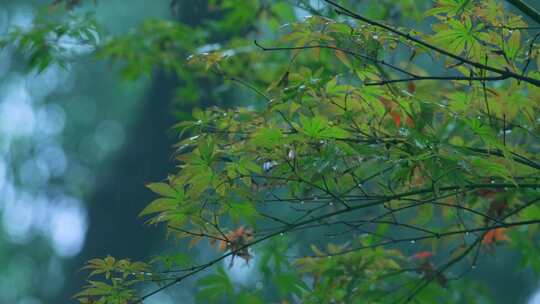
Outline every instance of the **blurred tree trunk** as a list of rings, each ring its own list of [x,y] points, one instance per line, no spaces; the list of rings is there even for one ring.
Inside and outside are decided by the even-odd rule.
[[[66,264],[64,287],[53,303],[63,303],[81,289],[87,274],[78,270],[91,258],[103,257],[109,254],[118,258],[144,259],[153,253],[163,238],[163,231],[154,227],[145,226],[142,219],[138,218],[138,213],[156,196],[143,185],[149,182],[163,180],[173,166],[171,159],[173,140],[169,134],[174,121],[171,102],[174,97],[175,88],[182,84],[177,80],[158,71],[153,79],[154,83],[147,96],[142,110],[134,127],[127,131],[127,140],[112,166],[106,170],[102,176],[98,176],[96,190],[88,200],[88,210],[89,226],[83,250],[78,256]],[[206,1],[178,1],[177,8],[179,22],[195,26],[208,16]],[[176,110],[191,113],[191,106],[179,106]]]
[[[129,130],[126,143],[111,167],[106,170],[103,175],[97,178],[96,190],[88,200],[88,216],[89,226],[86,236],[85,245],[81,253],[67,265],[65,287],[59,299],[54,303],[62,303],[80,289],[84,282],[86,273],[78,271],[88,259],[99,257],[103,257],[109,254],[119,258],[139,259],[148,256],[152,248],[157,242],[161,235],[157,228],[145,227],[142,220],[138,218],[138,212],[155,196],[143,185],[148,182],[160,180],[164,178],[171,166],[170,160],[172,140],[165,135],[173,122],[170,109],[170,102],[173,89],[175,85],[174,81],[160,74],[156,79],[151,92],[146,100],[137,122],[133,128]]]

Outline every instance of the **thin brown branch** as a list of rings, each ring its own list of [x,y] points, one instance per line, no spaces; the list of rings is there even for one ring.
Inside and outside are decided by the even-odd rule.
[[[534,8],[528,4],[521,0],[507,0],[507,1],[523,13],[529,17],[537,23],[540,23],[540,13]]]
[[[410,78],[398,79],[391,79],[378,82],[368,82],[364,84],[367,86],[378,86],[393,83],[409,82],[424,81],[428,80],[437,81],[445,80],[450,81],[469,81],[467,82],[476,81],[494,81],[505,80],[511,77],[508,75],[499,75],[501,76],[485,77],[477,77],[455,76],[415,76]]]
[[[412,36],[408,33],[403,32],[395,28],[357,14],[346,8],[331,0],[323,0],[337,9],[335,11],[339,14],[345,15],[379,28],[386,30],[407,40],[415,43],[440,54],[476,68],[489,71],[501,75],[505,75],[509,77],[529,83],[536,86],[540,86],[540,80],[524,76],[521,75],[508,70],[504,70],[477,62],[471,60],[461,56],[452,53],[441,48],[426,42],[418,38]]]
[[[390,201],[422,194],[433,192],[433,188],[426,188],[388,196],[380,201],[368,204],[360,205],[331,212],[305,220],[262,237],[240,247],[237,250],[224,254],[209,262],[201,265],[201,267],[180,277],[168,283],[141,297],[137,303],[140,303],[149,297],[158,293],[212,266],[228,257],[236,254],[241,251],[272,238],[289,232],[300,226],[323,221],[326,219],[358,210],[386,203]],[[380,243],[378,246],[383,246],[393,244],[397,242],[414,241],[433,238],[439,238],[445,236],[463,234],[482,231],[487,231],[493,229],[538,224],[540,224],[540,219],[510,223],[499,224],[471,229],[451,231],[435,235],[431,235],[413,238],[409,238]],[[441,187],[438,192],[464,189],[499,188],[527,188],[540,189],[540,184],[476,184],[474,185],[467,185],[463,187],[455,186]]]

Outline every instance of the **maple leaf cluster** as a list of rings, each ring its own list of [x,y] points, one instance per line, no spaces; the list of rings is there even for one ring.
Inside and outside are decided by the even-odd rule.
[[[219,245],[220,250],[229,250],[233,253],[231,261],[231,267],[235,256],[241,257],[248,262],[252,257],[249,252],[249,247],[246,246],[253,241],[253,230],[250,228],[247,229],[241,226],[234,230],[233,230],[226,234],[227,241],[221,241]]]
[[[506,229],[504,228],[497,228],[495,229],[489,230],[484,236],[482,240],[482,244],[487,245],[488,245],[503,241],[510,241],[509,237],[506,234]]]
[[[487,216],[484,220],[486,225],[490,223],[492,218],[497,219],[502,218],[505,212],[508,208],[508,203],[505,198],[500,196],[501,190],[499,189],[480,189],[476,191],[479,195],[490,201],[489,207],[487,211],[488,218]],[[482,240],[482,245],[490,245],[495,244],[499,242],[506,241],[510,241],[509,237],[506,234],[506,228],[497,228],[487,231]]]
[[[429,279],[434,279],[441,287],[446,287],[448,280],[443,273],[437,271],[434,264],[430,260],[434,255],[432,252],[426,251],[416,253],[412,256],[412,260],[418,264],[416,271],[422,274],[423,277]]]

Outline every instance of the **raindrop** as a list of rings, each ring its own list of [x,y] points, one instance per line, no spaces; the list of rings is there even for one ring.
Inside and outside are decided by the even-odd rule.
[[[264,171],[268,171],[274,167],[278,165],[279,164],[275,161],[268,161],[262,164],[264,165],[262,166]]]
[[[474,264],[470,267],[473,269],[476,269],[477,266]]]
[[[282,232],[281,231],[280,236],[284,236],[284,233]]]
[[[411,240],[410,242],[411,244],[415,244],[415,240]]]
[[[404,136],[408,136],[410,133],[408,129],[404,128],[400,128],[398,132],[399,132],[400,135]]]
[[[290,159],[294,159],[295,157],[295,152],[294,150],[290,150],[288,153],[289,160]]]
[[[263,284],[260,280],[259,282],[257,282],[255,287],[258,289],[262,289],[263,288]]]
[[[301,202],[300,200],[300,204],[304,205],[302,204],[306,203],[302,200]]]
[[[330,202],[329,205],[332,206],[333,206],[333,202]]]

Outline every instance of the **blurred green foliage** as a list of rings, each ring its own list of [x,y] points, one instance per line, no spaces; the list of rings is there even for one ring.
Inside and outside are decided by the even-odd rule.
[[[489,303],[491,286],[476,282],[469,272],[486,270],[477,267],[482,261],[507,250],[520,254],[524,265],[538,272],[537,237],[539,219],[536,209],[540,185],[538,151],[539,49],[533,29],[519,14],[507,11],[502,1],[370,1],[338,4],[332,1],[266,1],[212,0],[193,4],[171,1],[171,11],[178,16],[197,9],[203,18],[197,22],[148,20],[131,33],[96,39],[100,28],[89,18],[75,18],[79,1],[68,1],[66,15],[52,23],[39,19],[31,31],[14,30],[2,45],[13,45],[27,56],[30,67],[42,72],[52,63],[63,63],[66,49],[56,47],[63,36],[94,48],[98,58],[118,62],[122,76],[131,80],[154,76],[159,69],[178,78],[181,85],[176,91],[175,104],[179,121],[173,128],[179,133],[174,155],[177,166],[164,180],[146,185],[158,196],[139,213],[149,224],[166,226],[166,234],[182,246],[171,254],[164,251],[148,262],[134,262],[109,257],[91,260],[86,267],[92,270],[87,286],[75,297],[82,303],[131,303],[150,300],[153,296],[197,277],[197,302],[370,303]],[[233,280],[235,273],[262,274],[242,285]],[[180,112],[198,102],[204,109],[194,109],[190,115]]]

